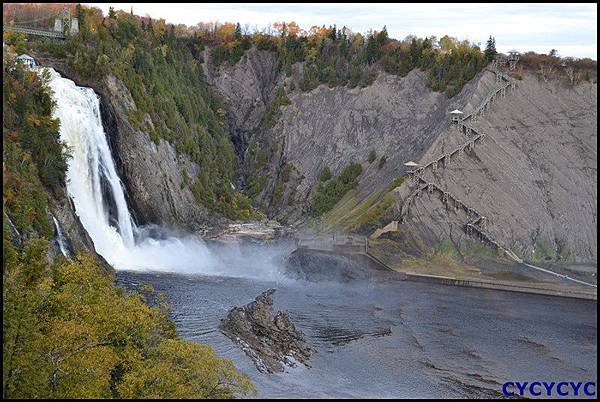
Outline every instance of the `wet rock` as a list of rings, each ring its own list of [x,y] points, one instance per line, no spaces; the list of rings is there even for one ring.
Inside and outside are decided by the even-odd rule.
[[[236,307],[230,310],[226,318],[222,320],[220,327],[221,331],[232,340],[239,344],[242,349],[254,362],[259,371],[269,373],[280,372],[284,371],[284,365],[294,367],[297,361],[308,366],[307,362],[312,354],[312,350],[308,345],[304,335],[291,322],[287,311],[280,311],[273,315],[273,301],[272,296],[276,289],[269,289],[260,295],[252,302],[242,307]]]

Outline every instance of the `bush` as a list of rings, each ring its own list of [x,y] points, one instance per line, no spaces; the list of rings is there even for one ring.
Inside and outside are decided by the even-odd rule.
[[[372,149],[369,154],[368,158],[368,162],[371,163],[377,158],[376,151],[373,149]]]
[[[378,166],[378,169],[380,169],[385,165],[386,161],[386,157],[384,154],[380,159]]]
[[[353,163],[343,169],[339,176],[325,184],[319,184],[316,195],[313,201],[313,213],[315,216],[319,216],[332,209],[337,202],[350,190],[354,188],[358,185],[358,177],[362,172],[362,166],[358,163]]]
[[[319,180],[322,182],[324,182],[330,179],[332,176],[330,169],[326,166],[322,171],[320,175]]]

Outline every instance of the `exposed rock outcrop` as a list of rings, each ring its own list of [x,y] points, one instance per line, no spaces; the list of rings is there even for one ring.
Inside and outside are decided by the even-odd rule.
[[[260,151],[268,155],[269,163],[254,172],[250,167],[257,154],[246,148],[244,155],[247,175],[265,175],[264,187],[256,199],[270,216],[287,223],[303,223],[310,209],[322,168],[328,167],[335,176],[344,168],[354,162],[362,163],[364,171],[360,178],[359,188],[366,196],[374,190],[387,186],[404,171],[403,162],[421,157],[446,122],[446,113],[451,104],[445,95],[431,91],[427,86],[425,75],[417,70],[402,78],[381,72],[377,80],[367,88],[328,87],[324,84],[309,93],[291,89],[291,82],[297,89],[303,66],[296,64],[290,77],[277,70],[272,53],[252,49],[234,66],[224,64],[215,73],[207,51],[204,55],[204,66],[214,87],[229,103],[229,113],[236,127],[246,133],[246,143],[253,141],[257,143]],[[285,86],[291,105],[280,107],[280,117],[271,129],[260,123],[267,106],[274,99],[278,87]],[[371,149],[376,151],[378,159],[385,155],[387,161],[380,169],[376,161],[369,164],[367,160]],[[280,180],[286,165],[292,166],[287,183]],[[279,184],[280,195],[273,196]]]
[[[315,282],[329,281],[334,282],[371,281],[384,281],[397,279],[401,276],[396,272],[383,267],[364,254],[360,253],[345,253],[338,251],[333,252],[324,250],[320,250],[299,248],[291,253],[285,260],[285,267],[284,274],[289,277],[294,279]]]
[[[263,148],[270,162],[254,174],[264,174],[264,184],[256,200],[270,216],[286,223],[305,224],[318,184],[319,174],[326,165],[335,176],[351,162],[361,162],[363,169],[356,194],[357,202],[386,187],[407,169],[403,165],[408,159],[425,163],[464,142],[466,137],[450,124],[448,112],[456,107],[467,113],[481,103],[496,84],[494,73],[482,71],[451,99],[430,89],[422,72],[414,70],[403,78],[381,72],[373,85],[365,88],[329,87],[322,85],[307,93],[291,87],[290,82],[298,82],[302,66],[295,65],[291,76],[287,77],[281,72],[274,75],[272,57],[260,64],[262,53],[250,50],[236,66],[225,65],[211,78],[215,88],[229,100],[231,113]],[[487,227],[495,239],[525,259],[597,262],[597,84],[588,82],[572,85],[557,81],[544,81],[526,72],[513,93],[496,101],[486,115],[477,121],[477,128],[487,134],[486,141],[446,168],[427,173],[429,179],[459,198],[487,217]],[[460,212],[448,211],[436,193],[418,200],[406,223],[430,245],[438,245],[446,239],[457,244],[466,239],[477,240],[465,232],[464,225],[469,219]],[[260,124],[259,116],[265,109],[265,103],[272,101],[276,88],[284,85],[291,104],[280,108],[280,116],[272,129]],[[371,149],[375,149],[378,159],[385,154],[387,160],[383,167],[366,162]],[[411,190],[406,181],[398,193],[398,210]],[[284,183],[280,180],[284,167],[289,164],[293,166],[290,180]],[[253,106],[251,99],[260,98],[259,106]],[[255,158],[255,154],[246,153],[245,158]],[[244,120],[241,115],[254,117]]]
[[[236,307],[230,310],[226,318],[222,320],[220,327],[223,333],[241,346],[245,353],[254,361],[256,366],[260,371],[270,373],[284,371],[284,365],[295,366],[294,360],[306,364],[312,354],[312,350],[307,344],[304,336],[290,321],[287,311],[280,311],[274,315],[272,310],[273,302],[272,296],[276,289],[270,289],[257,296],[254,301],[243,307]]]
[[[478,131],[486,133],[486,140],[461,157],[450,161],[445,168],[426,171],[424,176],[487,217],[486,230],[498,242],[526,260],[553,260],[560,259],[581,262],[597,261],[597,85],[588,82],[572,86],[556,81],[544,82],[527,73],[517,84],[515,91],[493,103],[488,112],[474,123]],[[406,224],[418,231],[425,238],[434,244],[448,238],[457,243],[470,237],[464,232],[464,224],[469,220],[463,210],[455,211],[443,204],[439,194],[426,192],[412,206]],[[441,131],[432,146],[421,159],[421,165],[465,142],[466,137],[453,126]],[[472,98],[465,102],[464,111],[469,112],[478,104],[495,84],[494,73],[486,72],[477,82],[477,88]],[[406,182],[399,191],[399,203],[405,200],[410,190],[410,183]]]

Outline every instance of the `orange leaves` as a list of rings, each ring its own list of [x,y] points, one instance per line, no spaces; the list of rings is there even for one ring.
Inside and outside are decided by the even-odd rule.
[[[218,39],[222,41],[227,43],[231,42],[234,38],[235,28],[236,30],[236,25],[232,23],[225,23],[219,27],[216,34]]]
[[[11,130],[6,134],[6,138],[11,141],[16,142],[19,140],[19,136],[20,136],[19,130]]]
[[[37,115],[32,114],[28,114],[26,118],[27,123],[32,126],[37,126],[35,127],[42,125],[43,121],[44,120],[40,119]]]

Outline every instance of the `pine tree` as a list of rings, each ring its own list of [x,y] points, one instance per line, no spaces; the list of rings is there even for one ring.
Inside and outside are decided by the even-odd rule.
[[[377,35],[377,42],[380,48],[388,39],[388,34],[386,26],[384,26],[382,30]]]
[[[109,7],[109,13],[108,15],[109,19],[116,19],[116,15],[115,11],[113,7]]]
[[[496,57],[497,53],[495,44],[495,40],[496,39],[491,36],[490,36],[487,42],[486,48],[484,52],[487,61],[490,62]]]
[[[413,38],[411,42],[410,49],[410,53],[411,57],[412,65],[415,66],[418,64],[420,54],[416,38]]]

